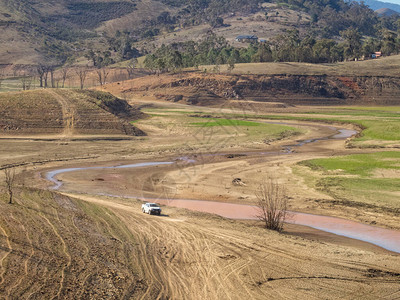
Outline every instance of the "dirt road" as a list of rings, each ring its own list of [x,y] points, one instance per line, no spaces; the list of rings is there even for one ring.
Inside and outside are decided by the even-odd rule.
[[[71,137],[74,133],[74,124],[76,116],[76,109],[73,105],[72,103],[56,92],[50,89],[46,89],[46,92],[53,96],[59,103],[61,106],[64,124],[63,136],[66,137]]]

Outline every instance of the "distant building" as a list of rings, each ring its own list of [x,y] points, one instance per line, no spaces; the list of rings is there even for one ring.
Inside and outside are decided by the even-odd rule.
[[[265,43],[268,41],[265,39],[259,39],[259,42],[261,43]]]
[[[235,40],[238,42],[250,42],[250,43],[254,42],[258,42],[258,37],[254,35],[241,35],[237,36]]]
[[[374,58],[378,58],[382,56],[382,52],[376,52],[372,54],[371,57],[371,58],[376,59]]]

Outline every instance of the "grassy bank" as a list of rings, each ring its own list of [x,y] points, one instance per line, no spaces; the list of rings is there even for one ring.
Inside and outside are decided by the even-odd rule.
[[[309,184],[316,188],[329,194],[336,199],[392,208],[400,208],[400,196],[399,192],[400,182],[400,152],[377,152],[377,153],[340,156],[332,158],[316,159],[301,162],[296,169],[298,174],[302,174],[307,180]]]

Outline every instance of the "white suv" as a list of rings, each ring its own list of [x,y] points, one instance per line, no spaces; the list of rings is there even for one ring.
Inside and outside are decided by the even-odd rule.
[[[144,203],[146,204],[142,204],[142,211],[143,213],[154,214],[160,215],[161,213],[161,209],[157,204],[153,203]]]

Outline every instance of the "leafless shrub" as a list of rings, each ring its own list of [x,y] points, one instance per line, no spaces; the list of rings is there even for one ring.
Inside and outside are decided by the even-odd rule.
[[[278,183],[273,178],[268,178],[260,184],[256,192],[257,202],[257,213],[256,217],[264,223],[266,228],[280,232],[282,231],[284,223],[288,216],[288,198],[286,194],[286,190],[284,186]]]
[[[4,169],[5,176],[5,180],[6,190],[8,194],[9,198],[9,204],[12,204],[13,202],[13,194],[15,183],[16,174],[14,168],[8,168]]]

